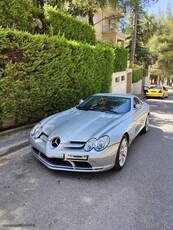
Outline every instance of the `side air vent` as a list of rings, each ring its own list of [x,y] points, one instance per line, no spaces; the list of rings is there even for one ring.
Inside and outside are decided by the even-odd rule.
[[[52,146],[55,148],[59,146],[60,142],[60,138],[58,137],[56,137],[52,139]]]

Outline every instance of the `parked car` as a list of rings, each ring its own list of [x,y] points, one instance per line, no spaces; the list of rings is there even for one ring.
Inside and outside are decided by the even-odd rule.
[[[159,85],[156,85],[149,87],[148,92],[146,92],[146,96],[147,98],[156,97],[163,98],[168,97],[168,90],[163,86]]]
[[[149,109],[149,105],[145,102],[141,101],[138,97],[131,95],[101,94],[95,94],[77,106],[62,112],[55,114],[44,119],[35,126],[31,131],[29,139],[32,147],[32,151],[35,157],[46,166],[51,169],[58,170],[72,171],[89,172],[95,172],[108,170],[112,168],[118,170],[122,169],[126,161],[128,150],[128,148],[136,136],[141,132],[145,133],[148,131],[150,114]]]

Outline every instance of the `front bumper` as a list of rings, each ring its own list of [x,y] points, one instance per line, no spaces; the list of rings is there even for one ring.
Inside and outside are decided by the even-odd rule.
[[[57,170],[66,171],[87,172],[96,172],[105,171],[110,169],[114,166],[117,153],[119,145],[119,143],[113,145],[108,147],[104,150],[100,152],[95,152],[97,151],[93,150],[88,153],[86,152],[82,149],[71,149],[61,148],[60,150],[56,149],[52,152],[52,150],[47,148],[47,144],[42,142],[39,139],[37,144],[31,136],[30,141],[32,148],[32,152],[37,159],[43,164],[50,169]],[[87,155],[86,159],[75,158],[67,159],[66,160],[65,154],[69,154],[73,156],[80,156]]]

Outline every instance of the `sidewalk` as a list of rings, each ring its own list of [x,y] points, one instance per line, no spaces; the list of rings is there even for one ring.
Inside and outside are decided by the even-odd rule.
[[[29,146],[28,136],[30,131],[34,125],[33,124],[31,125],[23,126],[21,127],[9,130],[0,132],[0,157],[1,157],[10,153],[18,150],[24,147]]]
[[[35,124],[31,124],[31,125],[24,126],[17,128],[5,131],[0,132],[0,157],[1,157],[8,154],[18,150],[27,146],[29,146],[29,144],[28,137],[29,133],[34,125]],[[141,95],[135,95],[137,96],[141,99],[145,98],[145,95],[143,94],[139,94]]]

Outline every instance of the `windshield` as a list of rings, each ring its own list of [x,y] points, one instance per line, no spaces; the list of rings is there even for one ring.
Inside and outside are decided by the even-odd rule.
[[[84,110],[89,110],[105,112],[116,113],[125,113],[130,111],[131,105],[130,98],[119,97],[115,96],[114,97],[106,96],[92,96],[78,106],[77,105],[77,109]]]
[[[159,89],[159,90],[163,88],[160,86],[152,86],[148,89]]]

